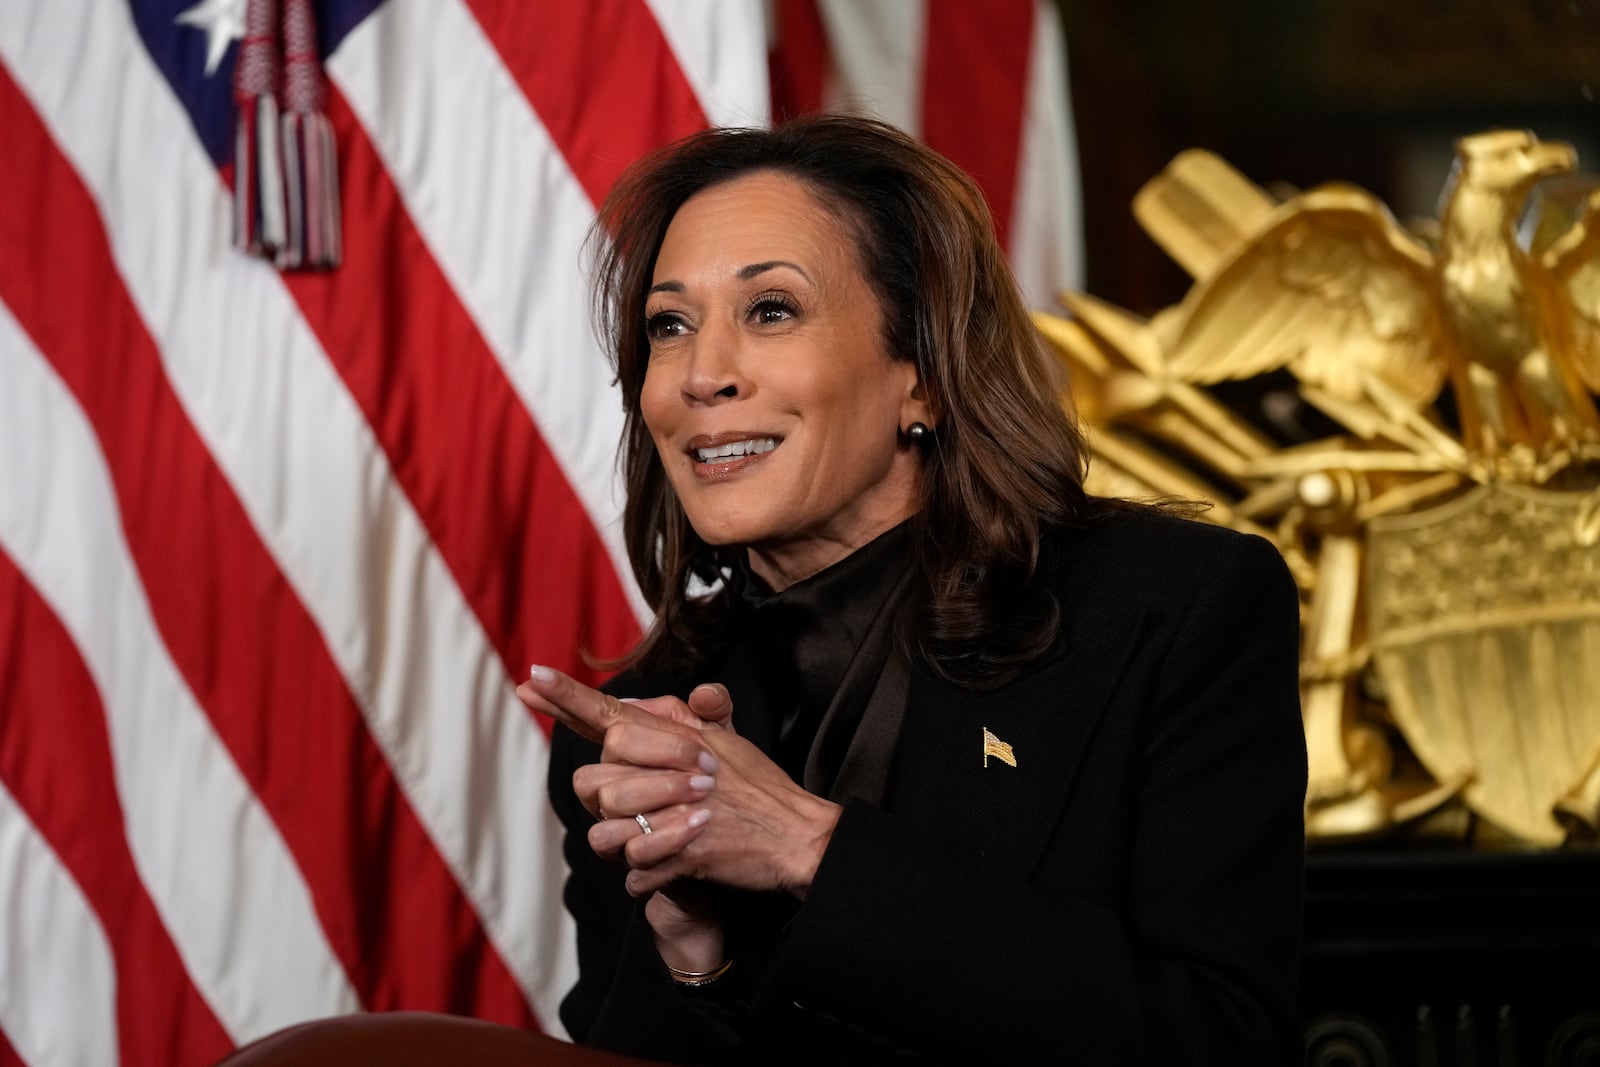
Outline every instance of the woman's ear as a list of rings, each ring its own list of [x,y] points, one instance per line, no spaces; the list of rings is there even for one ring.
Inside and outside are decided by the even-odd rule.
[[[899,422],[899,427],[902,433],[906,432],[911,425],[919,423],[930,428],[934,428],[934,423],[931,406],[928,402],[925,385],[916,373],[915,365],[908,363],[910,369],[907,388],[902,400]]]

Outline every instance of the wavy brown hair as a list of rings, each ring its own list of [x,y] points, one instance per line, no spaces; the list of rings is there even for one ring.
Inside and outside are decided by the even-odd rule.
[[[822,114],[767,129],[711,129],[641,159],[622,176],[601,208],[594,233],[596,313],[621,387],[626,415],[621,461],[627,489],[623,529],[634,573],[657,619],[624,663],[674,676],[683,673],[725,641],[733,593],[691,594],[691,579],[714,586],[733,559],[696,535],[674,493],[641,414],[640,397],[649,356],[644,307],[658,253],[671,220],[687,199],[708,188],[755,172],[782,173],[806,185],[853,237],[860,267],[881,305],[886,347],[895,357],[914,361],[934,418],[934,446],[923,454],[923,507],[911,524],[915,566],[922,572],[914,633],[901,632],[906,649],[934,673],[959,685],[982,688],[1003,683],[1053,643],[1061,609],[1039,572],[1054,567],[1052,530],[1086,521],[1085,440],[1059,401],[1058,381],[999,246],[985,201],[973,181],[953,163],[890,125],[854,117]]]

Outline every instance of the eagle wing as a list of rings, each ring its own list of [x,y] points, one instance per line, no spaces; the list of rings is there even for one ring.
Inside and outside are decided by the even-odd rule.
[[[1585,210],[1576,223],[1543,253],[1541,261],[1556,282],[1570,312],[1568,317],[1573,342],[1572,351],[1578,373],[1588,389],[1600,394],[1600,189],[1589,195]]]
[[[1433,255],[1401,229],[1378,199],[1350,185],[1326,185],[1297,196],[1276,208],[1252,240],[1245,242],[1213,276],[1193,288],[1181,306],[1171,336],[1169,370],[1179,378],[1201,384],[1249,377],[1287,366],[1300,380],[1351,401],[1364,396],[1364,376],[1373,373],[1419,408],[1436,397],[1448,370],[1441,348],[1443,332],[1433,294]]]
[[[1198,282],[1208,280],[1236,249],[1255,232],[1278,205],[1269,195],[1216,154],[1203,149],[1189,149],[1182,152],[1134,196],[1133,212],[1148,234]]]

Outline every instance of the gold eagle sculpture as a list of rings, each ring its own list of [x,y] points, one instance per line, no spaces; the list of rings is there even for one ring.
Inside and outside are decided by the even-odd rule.
[[[1232,222],[1238,232],[1250,232],[1191,292],[1180,309],[1181,326],[1170,351],[1170,372],[1179,379],[1208,384],[1289,366],[1301,380],[1348,402],[1365,398],[1370,374],[1419,407],[1432,401],[1447,375],[1453,384],[1466,446],[1471,455],[1496,463],[1517,445],[1549,456],[1571,448],[1590,453],[1600,441],[1600,421],[1589,391],[1600,391],[1600,215],[1585,218],[1545,250],[1526,250],[1518,241],[1518,223],[1537,178],[1573,171],[1576,156],[1566,144],[1542,142],[1523,131],[1497,131],[1462,139],[1455,176],[1441,213],[1438,246],[1431,249],[1398,225],[1383,204],[1360,188],[1328,184]],[[1137,210],[1160,211],[1154,202],[1186,198],[1190,168],[1182,157],[1143,192]]]
[[[1311,766],[1307,832],[1320,838],[1384,832],[1453,808],[1483,819],[1513,840],[1547,844],[1600,831],[1600,419],[1593,394],[1600,391],[1600,182],[1576,204],[1545,194],[1541,181],[1576,170],[1573,148],[1504,129],[1461,138],[1436,225],[1409,231],[1369,192],[1337,181],[1275,199],[1212,153],[1185,151],[1137,194],[1133,210],[1146,231],[1196,279],[1185,299],[1146,320],[1083,294],[1062,294],[1071,317],[1038,314],[1035,321],[1062,358],[1096,456],[1090,489],[1121,495],[1175,495],[1210,500],[1212,520],[1272,538],[1284,554],[1303,592],[1302,704]],[[1285,445],[1220,401],[1213,387],[1287,369],[1299,399],[1330,418],[1338,433]]]

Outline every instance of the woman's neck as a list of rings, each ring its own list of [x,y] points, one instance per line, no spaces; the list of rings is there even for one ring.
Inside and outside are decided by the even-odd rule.
[[[798,542],[750,545],[747,549],[749,569],[776,594],[834,565],[911,517],[915,509],[904,514],[897,514],[840,536],[817,535]]]

